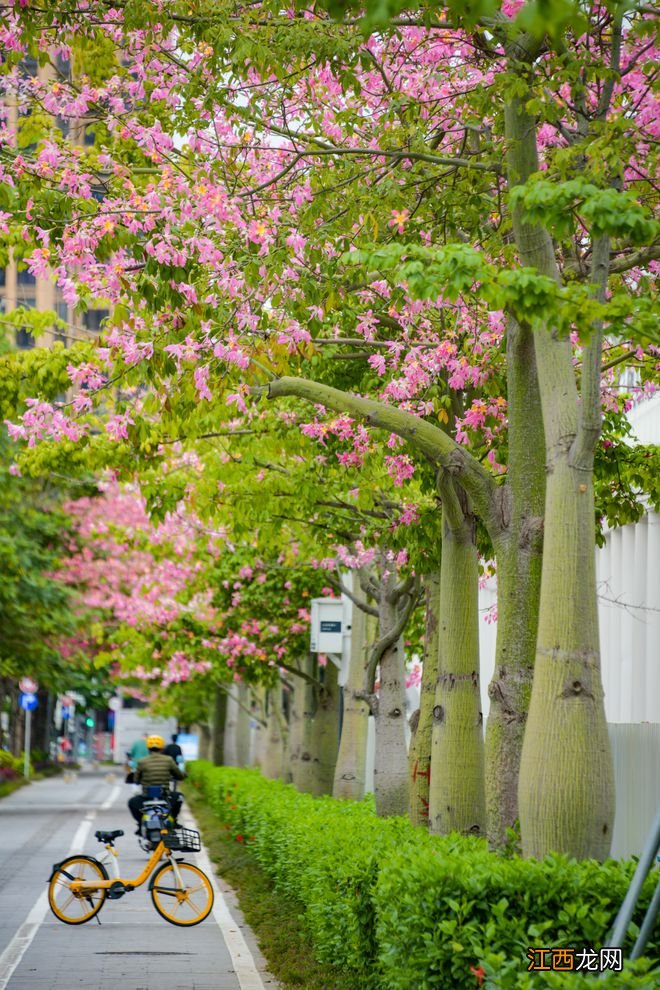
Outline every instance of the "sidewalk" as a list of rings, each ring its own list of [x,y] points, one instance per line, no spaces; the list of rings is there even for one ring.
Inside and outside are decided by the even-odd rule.
[[[78,987],[88,990],[276,990],[277,986],[257,948],[253,933],[244,923],[230,889],[217,877],[205,851],[199,854],[185,854],[185,858],[197,863],[215,883],[215,902],[212,914],[199,925],[187,930],[167,923],[153,908],[147,884],[117,900],[107,900],[99,914],[100,926],[95,919],[81,926],[62,925],[48,909],[45,892],[47,876],[41,876],[31,899],[33,905],[26,919],[23,912],[15,918],[16,935],[5,951],[5,973],[12,972],[5,984],[0,967],[0,989],[15,990],[71,990]],[[82,805],[63,843],[61,830],[57,841],[62,851],[52,860],[64,858],[76,839],[73,833],[88,834],[80,851],[98,855],[102,849],[93,836],[96,829],[124,828],[125,835],[117,841],[122,877],[136,876],[144,866],[146,855],[138,848],[125,806],[125,787],[106,783],[102,775],[82,774],[86,791],[95,775],[108,800],[85,816]],[[187,827],[197,827],[187,807],[180,818]],[[16,794],[32,791],[33,799],[39,784]],[[39,804],[40,817],[49,813]],[[91,818],[87,830],[80,823]]]

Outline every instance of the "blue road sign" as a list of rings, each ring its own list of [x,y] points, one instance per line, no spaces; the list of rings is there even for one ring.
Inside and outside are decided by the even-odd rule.
[[[64,721],[69,719],[71,714],[71,709],[67,706],[62,706],[61,711],[61,719]]]
[[[23,710],[30,711],[36,709],[38,701],[36,695],[32,693],[21,693],[20,698],[20,705]]]

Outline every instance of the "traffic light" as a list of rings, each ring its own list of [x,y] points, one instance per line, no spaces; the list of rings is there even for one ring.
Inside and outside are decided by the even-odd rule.
[[[88,716],[86,719],[86,726],[90,728],[93,728],[95,724],[95,720],[92,716]]]

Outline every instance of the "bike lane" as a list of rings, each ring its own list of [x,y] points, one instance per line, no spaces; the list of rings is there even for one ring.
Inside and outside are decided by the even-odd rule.
[[[90,990],[188,990],[275,990],[276,982],[267,972],[253,936],[230,901],[218,888],[218,880],[205,852],[200,854],[186,853],[184,857],[204,870],[215,885],[215,902],[212,914],[200,925],[187,929],[169,924],[156,913],[146,884],[117,900],[107,900],[97,918],[77,927],[63,924],[52,915],[45,900],[46,882],[53,864],[72,852],[83,852],[100,857],[104,847],[93,837],[96,830],[122,828],[126,834],[117,840],[121,876],[127,879],[138,874],[144,866],[148,855],[139,849],[126,803],[130,793],[118,779],[82,774],[68,785],[59,780],[38,782],[0,802],[0,880],[7,875],[0,902],[0,990],[70,990],[79,986]],[[196,827],[185,805],[180,820],[185,826]]]

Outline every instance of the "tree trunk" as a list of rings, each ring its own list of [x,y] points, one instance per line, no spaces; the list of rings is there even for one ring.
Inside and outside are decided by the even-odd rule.
[[[541,324],[534,336],[545,434],[547,479],[544,544],[538,636],[532,694],[522,753],[519,786],[519,800],[523,853],[538,858],[554,850],[578,857],[606,858],[610,846],[614,807],[613,767],[607,732],[600,668],[595,562],[593,455],[599,432],[599,392],[593,386],[600,369],[599,333],[595,332],[583,365],[582,403],[578,396],[569,341],[553,333],[551,327]],[[505,118],[510,182],[525,182],[538,167],[534,121],[525,109],[526,99],[518,97],[506,106]],[[514,233],[522,265],[535,267],[540,273],[559,279],[552,241],[546,230],[528,224],[519,208],[513,212]]]
[[[212,761],[215,765],[223,765],[224,761],[224,737],[227,708],[227,695],[225,691],[219,687],[215,687],[212,729],[212,745],[211,749]]]
[[[488,836],[491,846],[498,848],[505,844],[507,828],[513,827],[518,817],[518,782],[522,745],[531,692],[538,622],[542,557],[545,480],[544,436],[532,332],[509,318],[507,330],[507,412],[509,424],[509,454],[506,487],[501,490],[502,512],[507,524],[494,542],[497,565],[497,635],[495,667],[489,687],[490,708],[486,728],[486,795]]]
[[[343,712],[341,733],[333,786],[333,797],[338,798],[360,800],[364,797],[366,780],[366,760],[369,708],[367,703],[356,695],[364,693],[367,639],[366,634],[367,616],[357,605],[353,604],[351,614],[351,650],[347,681],[343,688]]]
[[[327,665],[321,672],[322,685],[318,693],[318,702],[312,724],[312,764],[311,793],[317,795],[332,794],[339,740],[339,705],[338,670],[334,663],[328,661]]]
[[[233,685],[227,688],[227,702],[224,735],[224,765],[234,767],[238,766],[237,747],[238,712],[239,712],[238,699],[238,685]]]
[[[409,788],[405,726],[405,670],[403,641],[401,635],[393,644],[385,649],[380,659],[380,684],[377,703],[374,710],[376,740],[374,766],[374,786],[377,814],[382,817],[407,814]],[[386,637],[397,624],[397,603],[390,600],[396,581],[396,574],[386,572],[381,581],[381,592],[378,603],[379,615],[379,638]]]
[[[318,671],[315,654],[308,653],[300,662],[300,671],[308,677],[296,677],[294,683],[294,693],[291,710],[289,749],[292,782],[299,791],[306,793],[314,793],[314,777],[315,773],[314,752],[315,745],[313,727],[313,720],[317,705],[317,689],[309,679],[315,677]]]
[[[296,788],[300,790],[297,779],[303,750],[303,733],[306,683],[301,677],[293,676],[293,687],[289,715],[289,727],[288,738],[290,778],[288,782],[293,783]]]
[[[236,767],[248,767],[250,758],[250,742],[251,730],[250,725],[251,719],[249,707],[249,690],[246,684],[242,683],[237,686],[236,743]]]
[[[199,732],[199,758],[203,760],[211,760],[211,741],[212,737],[211,728],[208,723],[197,723],[196,726]]]
[[[264,776],[274,779],[281,779],[283,775],[284,752],[286,732],[282,701],[282,686],[278,684],[267,692],[267,723],[265,731],[266,743],[262,755],[261,769]]]
[[[443,533],[440,598],[439,659],[433,719],[430,800],[429,805],[430,830],[438,835],[457,830],[463,834],[486,835],[483,725],[479,680],[478,592],[478,562],[475,538],[475,520],[460,501],[452,478],[439,477],[439,488],[443,504]]]
[[[253,719],[254,731],[251,735],[250,760],[250,765],[262,768],[266,757],[268,742],[268,736],[266,722],[267,691],[263,685],[256,685],[251,690],[251,699],[250,709],[253,713]]]
[[[436,572],[425,576],[426,596],[425,644],[420,700],[420,705],[410,743],[408,758],[410,777],[409,814],[412,824],[429,828],[429,800],[431,765],[433,716],[439,657],[440,574]]]

